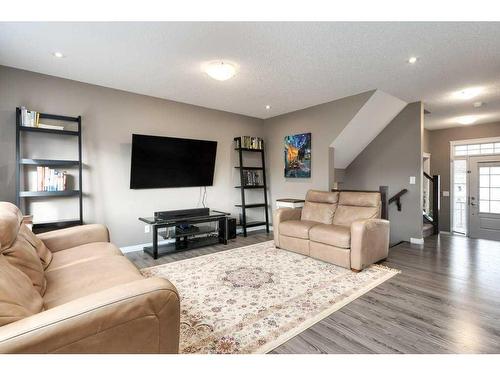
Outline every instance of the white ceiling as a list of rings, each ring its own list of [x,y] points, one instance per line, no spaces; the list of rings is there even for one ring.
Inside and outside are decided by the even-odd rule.
[[[90,83],[261,118],[267,118],[372,89],[379,89],[408,102],[423,100],[431,114],[426,116],[426,127],[430,129],[457,126],[454,117],[478,113],[483,116],[478,123],[500,120],[500,23],[249,23],[164,23],[0,23],[0,64]],[[203,62],[221,58],[238,63],[239,70],[235,78],[224,82],[215,81],[201,71]],[[486,86],[483,96],[465,102],[451,98],[451,92],[472,86]],[[487,104],[479,109],[472,108],[472,101],[481,100]],[[67,56],[58,60],[50,54],[59,50]],[[419,60],[414,66],[405,61],[411,56],[418,56]],[[264,109],[267,104],[273,107],[269,110]]]

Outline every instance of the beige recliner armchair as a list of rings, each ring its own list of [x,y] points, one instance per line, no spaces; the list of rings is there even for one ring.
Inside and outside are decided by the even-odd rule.
[[[273,225],[275,246],[319,259],[355,271],[359,271],[374,263],[387,258],[389,245],[389,221],[381,219],[381,197],[379,192],[354,192],[350,191],[328,192],[308,190],[303,209],[281,208],[276,210],[273,215]]]
[[[54,231],[36,236],[22,223],[23,217],[15,205],[0,201],[0,353],[177,353],[179,344],[180,309],[178,291],[169,281],[159,278],[144,278],[132,263],[125,258],[117,247],[109,242],[108,228],[101,225],[87,225]]]

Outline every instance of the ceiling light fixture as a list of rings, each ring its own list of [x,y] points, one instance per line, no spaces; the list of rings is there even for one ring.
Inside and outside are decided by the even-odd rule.
[[[458,117],[457,122],[460,124],[465,125],[469,125],[474,123],[479,119],[475,116],[464,116],[459,118]]]
[[[271,106],[269,105],[267,105],[265,106],[266,110],[272,109],[271,108]]]
[[[410,57],[408,60],[409,63],[411,64],[415,64],[417,62],[418,58],[413,56],[414,57]]]
[[[236,68],[233,64],[218,60],[220,61],[214,61],[207,64],[205,68],[205,72],[212,78],[220,81],[224,81],[229,79],[233,77],[236,73]]]
[[[53,56],[57,58],[63,58],[64,56],[62,52],[61,52],[55,51],[57,52],[53,52]]]
[[[482,88],[478,87],[473,87],[475,88],[469,88],[458,91],[454,93],[455,97],[463,100],[467,100],[473,98],[477,96],[482,92]]]
[[[484,103],[482,101],[478,101],[473,103],[473,107],[478,108],[482,107]]]

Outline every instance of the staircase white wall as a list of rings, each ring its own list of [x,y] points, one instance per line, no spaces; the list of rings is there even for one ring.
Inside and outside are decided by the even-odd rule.
[[[401,111],[406,105],[408,104],[400,99],[379,90],[376,90],[333,141],[330,146],[334,149],[334,168],[341,169],[345,169],[370,143]]]

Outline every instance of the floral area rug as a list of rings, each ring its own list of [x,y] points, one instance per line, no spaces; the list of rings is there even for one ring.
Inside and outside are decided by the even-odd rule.
[[[275,248],[273,240],[262,243],[148,268],[140,271],[147,277],[157,276],[167,278],[176,286],[181,297],[180,353],[267,353],[286,341],[398,273],[399,271],[382,266],[374,265],[358,273],[302,255]]]

